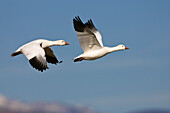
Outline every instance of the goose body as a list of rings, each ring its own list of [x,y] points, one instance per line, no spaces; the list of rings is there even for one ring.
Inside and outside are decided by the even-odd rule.
[[[59,62],[53,52],[51,48],[49,47],[56,45],[61,45],[59,46],[65,45],[69,45],[69,43],[68,43],[63,40],[51,41],[43,39],[37,39],[39,40],[35,40],[25,44],[17,49],[16,51],[11,54],[11,58],[12,57],[16,56],[20,54],[24,54],[29,61],[32,67],[42,72],[44,72],[42,71],[48,69],[47,62],[50,63],[55,64],[63,62],[61,61]]]
[[[76,32],[79,39],[80,44],[84,52],[84,53],[75,58],[74,57],[74,62],[85,60],[94,60],[102,57],[112,52],[120,50],[123,50],[130,49],[125,46],[121,44],[115,47],[107,47],[103,46],[102,37],[98,30],[95,27],[91,19],[87,22],[84,24],[81,20],[79,16],[73,18],[73,22],[74,28]]]

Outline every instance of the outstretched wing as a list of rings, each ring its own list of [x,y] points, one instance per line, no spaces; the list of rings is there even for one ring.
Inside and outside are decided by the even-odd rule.
[[[48,63],[56,64],[61,62],[62,61],[59,62],[53,52],[51,48],[49,47],[48,47],[44,49],[45,51],[45,56]]]
[[[97,39],[102,39],[99,37],[101,37],[100,33],[95,31],[98,30],[94,27],[93,23],[86,22],[88,23],[84,24],[83,23],[79,17],[78,15],[77,17],[73,18],[73,22],[75,30],[79,39],[80,44],[84,52],[86,52],[93,49],[94,50],[101,48],[103,46],[102,41],[101,41]]]
[[[93,23],[91,19],[89,20],[84,24],[95,34],[95,35],[97,39],[101,46],[103,46],[102,37],[100,33],[96,28]]]
[[[29,44],[25,46],[21,49],[22,52],[26,57],[29,61],[32,67],[42,72],[44,72],[42,71],[48,69],[45,55],[45,52],[43,48],[41,48],[40,44],[34,43],[30,43],[32,44]]]

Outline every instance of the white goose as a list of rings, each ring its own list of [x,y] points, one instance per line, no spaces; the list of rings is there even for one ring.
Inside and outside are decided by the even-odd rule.
[[[94,60],[102,57],[108,54],[109,53],[120,50],[123,50],[130,49],[123,45],[122,44],[115,47],[107,47],[103,46],[102,39],[102,37],[98,30],[95,27],[91,19],[87,22],[84,24],[81,20],[79,16],[78,16],[74,18],[73,17],[73,22],[75,30],[79,39],[80,44],[82,49],[83,49],[84,53],[75,58],[74,57],[74,62],[85,60]]]
[[[42,71],[48,69],[47,65],[47,61],[49,63],[55,64],[60,63],[63,61],[58,61],[56,57],[50,47],[56,45],[61,45],[59,46],[65,45],[69,45],[69,43],[68,43],[63,40],[51,41],[43,39],[37,39],[39,40],[35,40],[28,43],[24,45],[19,48],[14,52],[11,55],[11,57],[13,57],[20,54],[24,54],[29,61],[32,67],[42,72],[44,72]]]

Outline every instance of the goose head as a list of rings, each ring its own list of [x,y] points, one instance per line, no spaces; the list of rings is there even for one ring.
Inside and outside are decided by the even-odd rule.
[[[70,44],[63,40],[57,40],[57,44],[62,46],[63,44],[63,46],[66,45],[70,45]]]
[[[116,47],[120,50],[125,50],[129,49],[129,48],[122,44],[121,44]]]

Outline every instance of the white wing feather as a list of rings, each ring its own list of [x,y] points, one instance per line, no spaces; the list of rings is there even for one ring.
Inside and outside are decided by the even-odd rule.
[[[28,60],[32,59],[33,57],[37,57],[41,56],[45,58],[43,59],[46,60],[45,56],[45,52],[43,48],[40,47],[40,44],[35,43],[31,43],[31,44],[25,46],[21,49],[22,53],[26,56]]]
[[[88,52],[86,51],[90,50],[94,49],[92,50],[99,49],[101,47],[100,43],[97,41],[99,40],[97,40],[95,35],[85,31],[83,32],[76,32],[79,39],[80,44],[84,52]]]
[[[80,44],[84,52],[88,52],[86,51],[101,49],[99,48],[103,47],[102,39],[101,35],[95,27],[91,19],[87,22],[84,24],[81,20],[79,16],[78,16],[74,18],[73,17],[73,22],[75,30],[79,39]]]
[[[98,41],[103,48],[103,46],[102,37],[99,31],[95,31],[92,33],[94,33]]]

